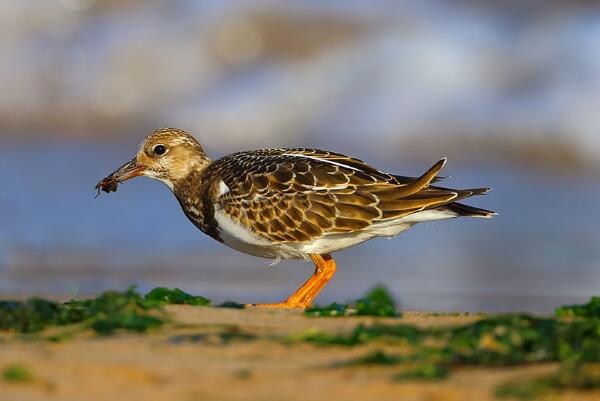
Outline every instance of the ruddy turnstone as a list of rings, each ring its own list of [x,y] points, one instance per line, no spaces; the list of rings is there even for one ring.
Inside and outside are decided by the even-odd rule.
[[[457,202],[465,198],[486,193],[490,188],[481,188],[458,190],[430,185],[440,179],[436,176],[447,161],[443,158],[419,177],[405,177],[382,172],[357,159],[337,153],[315,149],[267,149],[239,152],[211,161],[193,135],[179,129],[165,128],[152,132],[142,143],[135,157],[97,184],[98,193],[116,191],[119,183],[138,176],[145,176],[161,181],[171,189],[189,220],[204,233],[236,250],[260,257],[276,259],[311,259],[315,265],[314,274],[286,300],[280,303],[250,305],[260,307],[307,308],[335,273],[336,265],[330,254],[376,237],[393,237],[420,222],[447,219],[461,216],[490,218],[494,212],[465,205]]]

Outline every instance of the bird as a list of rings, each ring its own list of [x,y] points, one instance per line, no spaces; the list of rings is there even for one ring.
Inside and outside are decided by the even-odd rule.
[[[461,217],[491,218],[495,212],[457,202],[466,198],[487,193],[491,188],[453,189],[432,185],[444,178],[437,175],[446,163],[446,158],[439,160],[419,177],[400,176],[381,171],[358,159],[334,152],[308,148],[274,148],[236,152],[214,160],[208,157],[200,143],[188,132],[174,128],[162,128],[152,132],[143,140],[135,157],[96,184],[97,193],[116,191],[119,184],[135,177],[144,176],[160,181],[172,191],[186,216],[199,230],[227,246],[243,253],[270,259],[302,259],[314,262],[315,270],[311,277],[283,302],[245,305],[249,307],[278,308],[307,308],[336,273],[336,264],[331,254],[377,237],[394,237],[419,223]]]

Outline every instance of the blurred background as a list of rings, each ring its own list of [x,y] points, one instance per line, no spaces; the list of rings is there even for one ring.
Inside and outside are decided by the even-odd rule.
[[[221,301],[256,302],[282,300],[312,273],[312,265],[294,260],[270,267],[268,261],[232,251],[199,232],[185,219],[175,199],[162,184],[141,178],[121,186],[118,193],[95,198],[94,183],[132,157],[140,140],[152,129],[169,126],[190,130],[213,157],[248,148],[308,146],[330,149],[360,157],[379,168],[403,175],[418,175],[442,156],[449,156],[444,185],[458,187],[493,186],[495,191],[470,203],[500,212],[494,220],[463,219],[421,225],[393,240],[375,240],[337,254],[338,274],[317,301],[321,303],[354,299],[377,283],[386,283],[405,309],[448,311],[550,311],[559,304],[582,301],[600,290],[600,132],[600,8],[597,2],[580,0],[478,1],[409,0],[403,1],[323,1],[61,0],[5,0],[0,3],[0,158],[0,297],[48,296],[61,299],[91,295],[106,289],[122,289],[134,283],[143,291],[155,286],[174,286]]]

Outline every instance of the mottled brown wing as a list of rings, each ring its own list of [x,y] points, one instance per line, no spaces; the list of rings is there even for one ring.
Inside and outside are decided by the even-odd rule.
[[[424,191],[446,162],[442,159],[420,177],[402,182],[395,176],[378,171],[359,160],[335,153],[309,149],[269,149],[233,154],[213,162],[210,174],[218,177],[228,186],[228,191],[218,198],[217,205],[233,219],[260,236],[276,242],[297,241],[309,241],[328,233],[341,233],[362,230],[379,221],[398,218],[429,208],[444,205],[457,197],[457,191],[442,189]]]

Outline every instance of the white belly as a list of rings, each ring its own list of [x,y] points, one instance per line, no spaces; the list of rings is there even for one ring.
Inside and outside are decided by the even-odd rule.
[[[218,209],[215,213],[215,218],[219,227],[219,234],[224,244],[235,250],[255,256],[273,259],[297,259],[306,257],[293,248],[285,244],[274,243],[258,236],[254,233],[231,219],[226,213]]]
[[[434,210],[416,213],[396,220],[376,223],[360,231],[349,233],[338,233],[326,234],[314,240],[303,242],[296,242],[275,243],[260,237],[251,231],[237,223],[221,210],[217,210],[214,215],[219,227],[219,232],[224,244],[238,251],[260,257],[275,259],[308,259],[308,254],[320,254],[331,253],[354,246],[376,237],[394,237],[420,222],[452,218],[457,216],[453,213]]]

